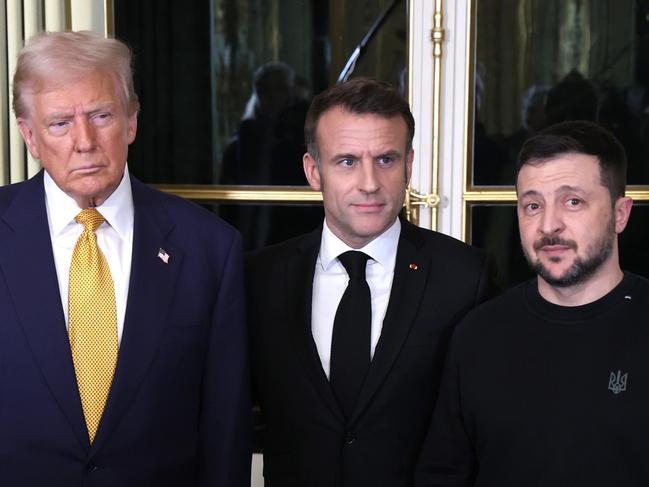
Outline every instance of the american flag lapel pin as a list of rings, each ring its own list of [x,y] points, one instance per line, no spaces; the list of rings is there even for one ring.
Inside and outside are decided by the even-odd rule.
[[[418,269],[418,265],[415,263],[410,263],[409,265],[409,269],[412,270],[416,270]]]
[[[170,256],[163,248],[159,248],[157,256],[160,260],[166,264],[168,264]]]

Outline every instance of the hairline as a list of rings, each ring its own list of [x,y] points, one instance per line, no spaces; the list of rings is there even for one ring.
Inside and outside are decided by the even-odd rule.
[[[128,45],[117,39],[104,37],[89,31],[66,31],[64,32],[41,32],[28,39],[19,54],[13,76],[11,89],[14,98],[12,107],[17,119],[30,117],[32,105],[26,102],[26,98],[43,91],[43,86],[54,85],[59,88],[70,82],[77,82],[90,74],[99,73],[112,77],[117,95],[130,117],[139,111],[139,100],[134,86],[133,65],[133,54]],[[69,61],[61,70],[55,63]],[[70,61],[81,61],[77,65]]]
[[[21,92],[20,100],[26,113],[20,114],[16,114],[17,117],[27,120],[31,120],[33,107],[33,97],[45,93],[62,89],[67,85],[82,82],[87,75],[97,74],[111,79],[114,88],[114,92],[119,102],[125,110],[128,116],[131,116],[139,111],[138,104],[130,100],[122,85],[119,78],[114,71],[107,69],[100,69],[91,69],[77,70],[73,73],[68,74],[47,79],[42,79],[42,77],[35,78],[26,83]]]
[[[601,160],[599,156],[575,150],[570,150],[568,151],[564,151],[545,157],[530,158],[520,164],[517,169],[516,178],[516,182],[515,186],[518,199],[518,180],[520,173],[525,166],[539,167],[547,163],[569,155],[580,155],[593,157],[596,160],[599,173],[599,184],[604,187],[609,195],[613,207],[618,199],[625,196],[625,192],[614,201],[613,194],[610,187],[604,183],[604,168]]]
[[[405,126],[406,132],[406,142],[404,158],[407,158],[412,148],[412,141],[409,136],[408,124],[406,118],[403,114],[398,112],[392,115],[388,115],[369,111],[365,112],[359,112],[352,110],[344,103],[337,103],[329,107],[320,114],[316,121],[313,132],[313,142],[307,146],[307,152],[316,163],[317,166],[320,167],[320,159],[318,139],[318,127],[323,116],[333,110],[338,109],[342,110],[345,114],[361,116],[373,116],[388,120],[398,118],[402,120]]]

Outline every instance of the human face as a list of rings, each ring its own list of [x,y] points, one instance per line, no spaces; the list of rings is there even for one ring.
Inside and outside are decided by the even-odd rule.
[[[595,278],[620,273],[617,251],[617,235],[623,231],[627,223],[631,207],[631,198],[621,198],[612,206],[609,190],[602,185],[599,163],[596,157],[583,154],[565,154],[536,165],[525,165],[520,170],[517,183],[519,228],[523,250],[530,266],[547,285],[557,288],[564,288],[586,283]]]
[[[80,208],[101,205],[119,185],[123,176],[129,144],[135,139],[138,115],[134,112],[129,114],[113,77],[105,73],[94,73],[83,78],[48,89],[40,90],[28,95],[31,104],[28,118],[18,118],[19,129],[32,156],[40,160],[44,168],[61,190],[74,199]]]
[[[318,121],[316,133],[320,159],[319,164],[307,153],[303,158],[305,172],[308,182],[314,190],[322,191],[325,215],[328,227],[335,235],[352,248],[362,247],[378,236],[393,224],[403,206],[405,190],[411,175],[413,151],[406,153],[407,139],[407,126],[401,115],[389,118],[371,114],[357,115],[336,107],[325,112]]]

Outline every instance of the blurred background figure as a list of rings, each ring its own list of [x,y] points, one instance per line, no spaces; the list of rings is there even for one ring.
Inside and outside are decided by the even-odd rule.
[[[253,90],[246,104],[241,121],[236,133],[224,149],[222,183],[230,185],[304,185],[306,181],[302,170],[301,159],[306,150],[303,138],[303,127],[308,104],[309,89],[305,79],[296,77],[294,71],[288,64],[281,62],[270,62],[262,65],[254,72]],[[304,232],[312,229],[316,224],[322,212],[320,208],[305,207],[293,208],[288,216],[285,207],[265,205],[222,207],[220,215],[241,231],[244,239],[244,249],[248,250],[288,238],[287,226],[282,224],[288,217],[292,223],[291,234],[297,229]]]

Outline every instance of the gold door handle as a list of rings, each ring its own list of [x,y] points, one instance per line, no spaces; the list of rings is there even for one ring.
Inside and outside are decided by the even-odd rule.
[[[437,207],[440,201],[439,195],[432,193],[428,193],[426,194],[420,193],[412,189],[407,190],[406,205],[409,206],[425,206],[428,208],[433,208]]]
[[[440,203],[441,199],[439,195],[434,193],[420,193],[413,189],[408,187],[406,191],[406,196],[404,204],[406,209],[406,216],[407,220],[415,224],[418,224],[418,212],[414,211],[415,207],[437,208]]]

